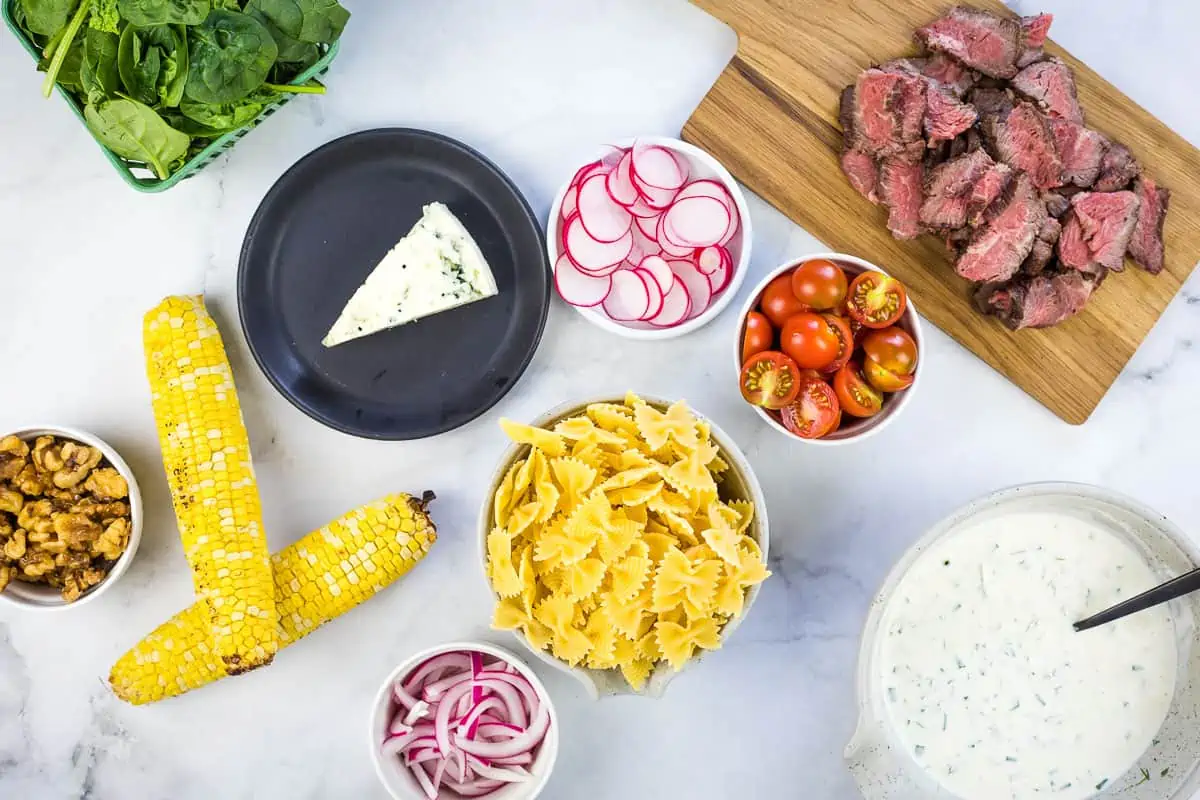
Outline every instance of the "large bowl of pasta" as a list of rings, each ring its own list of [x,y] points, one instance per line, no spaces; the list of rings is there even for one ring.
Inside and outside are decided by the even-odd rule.
[[[512,443],[497,466],[479,521],[481,560],[496,603],[492,627],[510,631],[539,659],[578,678],[594,698],[622,693],[658,697],[678,671],[721,645],[746,616],[767,576],[768,524],[762,491],[743,453],[712,421],[689,409],[686,404],[629,394],[561,405],[528,424],[500,420]]]

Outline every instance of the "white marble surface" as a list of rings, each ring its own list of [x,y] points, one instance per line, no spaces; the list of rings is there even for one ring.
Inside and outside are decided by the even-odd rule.
[[[747,622],[725,649],[677,680],[660,702],[631,698],[592,703],[571,679],[540,668],[561,712],[562,751],[546,797],[578,800],[696,798],[854,798],[840,755],[853,726],[852,673],[861,621],[873,591],[896,556],[930,524],[963,502],[1003,485],[1046,479],[1094,482],[1131,494],[1200,532],[1200,497],[1195,488],[1200,382],[1200,279],[1189,283],[1086,427],[1069,428],[937,331],[929,333],[924,387],[901,423],[863,445],[832,450],[791,447],[759,422],[738,396],[725,358],[736,323],[731,311],[701,333],[655,345],[603,335],[557,301],[533,367],[497,409],[458,431],[422,443],[380,444],[343,437],[307,419],[274,393],[250,361],[238,331],[233,297],[237,253],[248,218],[271,183],[304,153],[344,133],[382,125],[419,125],[461,138],[486,152],[511,174],[541,214],[569,169],[599,142],[640,133],[675,134],[733,51],[733,34],[683,0],[454,0],[358,3],[325,98],[294,103],[203,175],[162,196],[140,196],[122,185],[60,101],[42,102],[27,56],[0,34],[0,430],[44,419],[91,429],[117,446],[140,474],[149,509],[145,540],[133,568],[105,599],[63,615],[42,618],[0,609],[0,799],[195,800],[258,798],[384,798],[367,758],[366,723],[376,684],[409,652],[453,638],[508,639],[488,631],[489,601],[477,563],[473,524],[487,475],[504,444],[496,417],[529,418],[565,398],[625,388],[689,399],[739,439],[762,478],[773,523],[772,578]],[[226,330],[251,432],[272,550],[362,502],[395,489],[435,489],[442,538],[429,558],[401,584],[284,653],[272,668],[149,708],[129,708],[112,699],[101,680],[116,656],[192,597],[161,471],[142,363],[140,315],[166,293],[206,292]],[[1021,0],[1021,11],[1056,11],[1055,38],[1192,141],[1200,145],[1200,107],[1193,102],[1200,12],[1189,0]],[[756,243],[748,290],[771,265],[822,246],[754,197]]]

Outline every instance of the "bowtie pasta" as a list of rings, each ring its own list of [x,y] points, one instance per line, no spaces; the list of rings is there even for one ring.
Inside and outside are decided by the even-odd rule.
[[[527,456],[512,464],[493,497],[493,527],[487,538],[488,576],[499,599],[492,623],[497,630],[521,630],[531,644],[572,665],[598,669],[619,669],[632,688],[639,691],[660,662],[678,670],[701,649],[718,649],[723,625],[742,612],[747,589],[769,577],[760,546],[746,533],[753,519],[754,505],[743,500],[722,499],[718,483],[727,466],[710,440],[710,428],[679,401],[662,412],[630,393],[623,404],[592,404],[580,415],[559,421],[550,431],[502,419],[501,426],[512,441],[530,446]]]

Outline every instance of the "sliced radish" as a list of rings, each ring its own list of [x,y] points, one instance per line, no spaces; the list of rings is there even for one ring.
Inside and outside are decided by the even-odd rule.
[[[591,175],[579,187],[578,210],[579,216],[589,236],[597,241],[609,243],[619,241],[627,235],[633,219],[629,212],[615,201],[609,193],[607,187],[607,176]]]
[[[643,145],[636,142],[632,150],[633,172],[645,186],[676,191],[684,185],[688,177],[686,171],[674,153],[666,148],[656,145]]]
[[[666,214],[659,218],[656,238],[664,253],[676,258],[687,258],[693,255],[695,248],[679,244],[673,241],[667,234],[664,226]]]
[[[601,167],[601,162],[597,160],[584,165],[576,172],[569,184],[570,187],[578,187],[578,185],[598,168]]]
[[[631,214],[637,218],[649,218],[656,217],[661,213],[661,209],[656,209],[647,204],[644,197],[642,197],[639,190],[638,198],[628,209]]]
[[[601,242],[590,236],[582,223],[582,217],[576,214],[566,225],[564,232],[564,250],[573,262],[582,269],[596,271],[619,264],[628,256],[632,248],[632,235],[627,231],[623,237],[614,242]]]
[[[732,218],[728,208],[720,201],[711,197],[693,197],[682,200],[677,200],[664,215],[662,229],[665,236],[673,242],[697,248],[714,245],[721,240],[730,226]]]
[[[651,300],[645,280],[632,270],[620,270],[612,274],[612,289],[601,305],[606,312],[614,321],[625,322],[638,321],[645,315],[650,306]]]
[[[710,246],[702,249],[697,253],[696,260],[696,265],[700,272],[707,276],[712,274],[722,267],[723,262],[729,257],[727,252],[722,247],[716,246]]]
[[[567,191],[564,197],[561,208],[561,214],[563,218],[567,218],[575,214],[577,210],[578,190],[578,186],[571,186]]]
[[[663,328],[672,327],[679,324],[688,318],[691,311],[691,301],[686,288],[682,281],[677,280],[664,298],[663,308],[657,316],[647,321],[653,326]]]
[[[610,275],[598,277],[584,273],[565,254],[557,261],[554,272],[555,284],[561,297],[569,304],[581,307],[593,307],[601,304],[612,288],[612,279]]]
[[[658,241],[658,228],[660,213],[654,215],[649,217],[635,217],[634,224],[644,236],[656,242]]]
[[[629,149],[608,145],[608,151],[600,158],[600,163],[609,170],[615,169],[628,150]]]
[[[650,299],[649,307],[642,317],[642,320],[647,320],[654,317],[662,310],[665,294],[654,276],[645,270],[637,269],[632,270],[645,283]]]
[[[712,293],[714,296],[724,290],[730,282],[733,272],[733,264],[732,259],[727,251],[723,251],[725,256],[720,267],[714,272],[706,276],[712,288]]]
[[[623,207],[627,208],[635,204],[640,198],[637,188],[633,184],[631,174],[632,156],[630,151],[626,151],[616,168],[606,177],[606,187],[613,200]]]
[[[653,279],[664,293],[669,292],[675,281],[674,273],[667,261],[656,255],[645,257],[639,264],[637,268],[650,274]]]
[[[661,246],[656,239],[646,235],[640,226],[635,224],[631,229],[631,233],[633,240],[633,247],[629,259],[635,266],[640,264],[645,257],[659,255],[662,251]]]
[[[712,197],[722,202],[730,211],[731,215],[736,214],[736,205],[726,187],[718,181],[711,179],[701,179],[687,184],[679,193],[675,200],[679,201],[693,197]]]
[[[634,173],[633,181],[646,205],[650,208],[660,211],[667,209],[675,200],[679,190],[654,187],[644,183]]]
[[[678,281],[684,284],[692,301],[689,318],[697,316],[707,309],[710,304],[713,293],[712,288],[707,277],[697,269],[693,262],[677,260],[669,262],[669,266]]]

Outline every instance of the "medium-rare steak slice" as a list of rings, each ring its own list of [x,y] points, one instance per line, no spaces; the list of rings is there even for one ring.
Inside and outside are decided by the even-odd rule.
[[[1140,201],[1137,195],[1129,191],[1114,192],[1081,192],[1071,198],[1071,208],[1064,222],[1058,248],[1059,256],[1064,266],[1090,274],[1098,273],[1098,267],[1116,271],[1123,270],[1123,259],[1137,221]]]
[[[1102,158],[1099,175],[1093,185],[1095,191],[1108,192],[1116,191],[1126,188],[1141,172],[1140,167],[1130,151],[1123,144],[1109,140]]]
[[[1149,177],[1142,175],[1135,181],[1134,191],[1140,199],[1140,206],[1136,223],[1128,247],[1128,252],[1138,265],[1151,274],[1157,275],[1163,270],[1164,260],[1163,226],[1169,203],[1170,193],[1167,189],[1160,187]]]
[[[936,85],[930,87],[927,93],[927,106],[924,121],[924,129],[927,137],[931,140],[951,140],[969,129],[977,121],[978,115],[974,107],[956,98],[950,91]]]
[[[876,189],[878,182],[878,168],[875,160],[864,152],[850,148],[843,150],[840,161],[842,169],[853,188],[872,203],[878,203],[879,199]]]
[[[982,125],[986,126],[990,121],[998,117],[1007,115],[1012,109],[1015,101],[1011,92],[999,87],[980,86],[972,90],[968,98],[969,102],[976,107]]]
[[[919,212],[922,202],[922,191],[924,175],[924,165],[920,162],[911,162],[898,158],[889,158],[882,161],[879,174],[879,194],[883,201],[889,208],[888,228],[897,239],[912,239],[920,234]]]
[[[839,112],[847,146],[880,158],[902,155],[907,158],[920,158],[923,150],[922,129],[926,105],[926,80],[920,77],[872,68],[861,73],[855,85],[849,92],[843,91]]]
[[[1001,112],[987,117],[983,126],[983,131],[994,154],[1002,161],[1014,168],[1028,173],[1035,186],[1039,189],[1053,188],[1062,184],[1063,165],[1058,153],[1046,119],[1034,105],[1026,101],[1018,101],[1007,114]]]
[[[996,316],[1013,331],[1028,328],[1044,328],[1058,324],[1075,315],[1084,307],[1099,283],[1097,279],[1073,272],[1024,276],[1004,284],[984,284],[975,294],[976,305],[985,313]]]
[[[1084,188],[1092,186],[1100,172],[1101,163],[1107,144],[1106,139],[1100,134],[1083,126],[1079,123],[1063,119],[1049,118],[1048,122],[1063,169],[1063,182]]]
[[[1012,78],[1017,72],[1016,63],[1024,48],[1024,35],[1021,27],[1016,21],[970,7],[956,6],[943,16],[916,31],[915,38],[929,50],[942,52],[954,57],[964,64],[989,76],[999,78]]]
[[[1022,17],[1020,23],[1024,37],[1024,43],[1027,48],[1043,48],[1053,21],[1053,15],[1049,13],[1041,13],[1037,15]]]
[[[973,227],[978,226],[987,212],[1002,195],[1009,184],[1014,171],[1004,163],[994,163],[983,174],[976,183],[968,200],[967,207],[967,224]]]
[[[925,59],[921,70],[924,75],[950,90],[957,98],[963,98],[975,82],[978,75],[961,63],[943,53],[934,52]]]
[[[1030,252],[1037,234],[1047,216],[1045,205],[1028,175],[1018,173],[1001,199],[986,213],[983,227],[977,229],[956,263],[957,273],[968,280],[985,282],[1002,281],[1012,278]]]
[[[1038,103],[1050,116],[1083,123],[1083,113],[1079,104],[1074,76],[1070,67],[1058,58],[1048,58],[1025,67],[1011,80],[1011,86],[1017,91]]]
[[[1057,241],[1061,233],[1062,227],[1058,220],[1051,216],[1046,219],[1039,230],[1030,253],[1021,266],[1020,273],[1026,275],[1037,275],[1042,273],[1053,258]]]
[[[953,140],[950,144],[950,148],[948,158],[953,159],[967,153],[973,152],[982,146],[982,139],[976,128],[971,128]]]
[[[919,211],[919,222],[928,228],[939,230],[960,228],[968,223],[968,204],[975,186],[989,169],[996,164],[985,151],[980,149],[941,164],[929,172],[924,187],[924,198]]]

